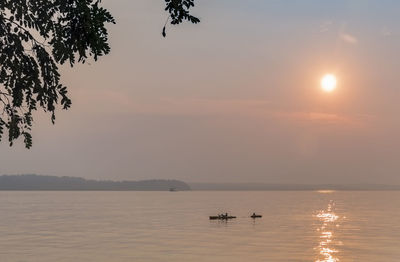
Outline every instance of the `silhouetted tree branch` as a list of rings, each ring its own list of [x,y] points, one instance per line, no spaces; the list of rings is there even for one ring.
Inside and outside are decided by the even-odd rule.
[[[102,0],[0,0],[0,141],[2,140],[4,133],[8,133],[8,140],[11,146],[15,140],[23,135],[26,148],[30,148],[32,144],[31,130],[33,122],[32,113],[40,108],[51,114],[51,120],[54,124],[56,106],[59,105],[63,110],[71,107],[71,101],[68,96],[67,89],[60,81],[60,75],[58,66],[68,62],[72,68],[76,63],[84,63],[88,58],[92,58],[96,61],[100,57],[109,53],[108,33],[105,26],[110,23],[115,23],[113,16],[104,8],[100,6]],[[199,19],[189,14],[189,9],[194,6],[194,0],[165,0],[166,5],[165,9],[168,13],[172,24],[179,24],[185,20],[198,24]],[[165,24],[162,34],[165,38]]]
[[[166,4],[166,6],[165,10],[169,12],[170,13],[164,26],[162,31],[162,35],[166,38],[166,25],[168,22],[170,18],[171,20],[171,24],[175,25],[181,23],[185,20],[186,20],[195,24],[199,23],[201,21],[196,17],[194,16],[189,13],[189,9],[194,6],[194,0],[165,0]]]

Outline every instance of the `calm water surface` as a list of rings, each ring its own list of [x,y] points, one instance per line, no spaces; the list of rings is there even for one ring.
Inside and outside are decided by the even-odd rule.
[[[381,262],[400,261],[400,192],[311,192],[0,192],[0,261],[27,261],[31,262],[94,261],[98,262],[123,261],[303,261],[325,262],[346,261]],[[223,212],[239,216],[236,220],[226,222],[209,221],[208,216]],[[248,217],[253,212],[263,214],[263,218],[255,220]]]

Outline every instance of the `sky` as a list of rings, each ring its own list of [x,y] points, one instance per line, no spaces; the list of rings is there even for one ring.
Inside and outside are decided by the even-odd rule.
[[[106,0],[102,3],[116,18],[117,24],[108,26],[112,51],[109,55],[89,64],[61,68],[63,82],[68,86],[73,104],[71,110],[58,112],[55,126],[51,124],[49,115],[37,113],[33,131],[33,149],[27,150],[20,141],[10,148],[5,140],[0,143],[0,174],[21,174],[30,173],[61,176],[76,176],[92,179],[125,180],[160,179],[178,179],[190,182],[243,182],[319,184],[324,183],[361,183],[400,184],[400,116],[399,90],[400,46],[400,1],[379,0],[287,0],[197,0],[192,13],[202,19],[200,24],[168,25],[166,39],[162,38],[161,31],[167,17],[162,0]],[[338,87],[329,94],[320,89],[320,80],[325,73],[332,73],[337,77]]]

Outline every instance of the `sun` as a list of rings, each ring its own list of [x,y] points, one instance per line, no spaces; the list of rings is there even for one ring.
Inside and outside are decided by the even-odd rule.
[[[331,92],[336,89],[337,84],[337,80],[335,76],[332,74],[325,74],[321,80],[321,88],[326,92]]]

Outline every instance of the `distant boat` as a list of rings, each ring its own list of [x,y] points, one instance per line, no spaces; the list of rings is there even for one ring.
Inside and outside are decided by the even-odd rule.
[[[177,192],[176,188],[169,188],[169,191],[172,192]]]
[[[262,218],[262,215],[258,215],[254,213],[250,216],[250,217],[254,219],[255,218]]]
[[[209,219],[212,220],[223,220],[234,219],[237,217],[235,216],[230,216],[226,214],[224,215],[223,213],[222,215],[214,216],[210,216]]]

